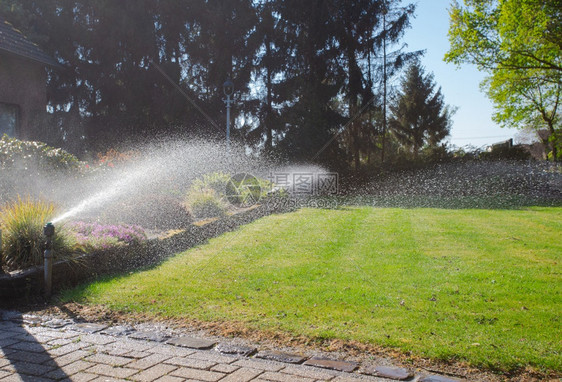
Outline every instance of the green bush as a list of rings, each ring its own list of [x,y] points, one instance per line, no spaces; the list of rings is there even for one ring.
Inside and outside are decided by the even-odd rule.
[[[190,192],[203,192],[206,190],[214,190],[217,195],[224,196],[228,184],[232,176],[222,172],[216,172],[214,173],[206,174],[201,178],[197,178],[192,184],[190,188]]]
[[[197,219],[224,216],[228,208],[233,207],[249,207],[255,204],[260,200],[267,197],[269,192],[273,189],[273,184],[267,180],[256,178],[249,174],[238,174],[233,176],[220,172],[206,174],[201,178],[197,178],[192,184],[187,194],[186,204],[191,214]]]
[[[5,171],[15,170],[28,173],[31,171],[41,171],[45,172],[53,171],[76,170],[82,168],[82,163],[73,155],[61,149],[51,147],[44,143],[39,142],[23,141],[4,135],[0,140],[0,170]]]
[[[15,201],[7,204],[0,208],[0,225],[2,232],[2,246],[0,253],[4,269],[8,271],[19,270],[43,264],[43,255],[45,239],[43,235],[43,228],[56,211],[52,204],[33,200],[29,198],[23,199],[19,196]],[[53,244],[53,248],[56,259],[68,258],[72,255],[75,244],[71,235],[62,227],[58,227]]]
[[[226,216],[227,206],[222,197],[213,189],[191,189],[188,195],[186,202],[190,213],[195,217],[199,219],[221,217]]]

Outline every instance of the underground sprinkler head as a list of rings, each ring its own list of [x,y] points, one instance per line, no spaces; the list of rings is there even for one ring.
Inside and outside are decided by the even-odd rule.
[[[55,232],[55,226],[51,223],[47,223],[49,224],[46,224],[43,230],[44,235],[48,238],[50,238],[54,236]]]

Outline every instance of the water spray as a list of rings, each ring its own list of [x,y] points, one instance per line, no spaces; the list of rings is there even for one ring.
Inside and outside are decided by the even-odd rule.
[[[227,98],[224,101],[226,105],[227,110],[226,131],[226,145],[227,153],[230,154],[230,121],[232,101],[231,97],[234,92],[234,84],[229,77],[223,85],[223,90],[224,94]]]
[[[0,227],[0,275],[3,274],[4,274],[2,266],[2,230]]]
[[[55,234],[55,227],[52,223],[48,223],[43,229],[43,233],[46,238],[45,248],[44,255],[44,275],[45,295],[46,299],[51,297],[52,289],[52,278],[53,256],[53,238]]]

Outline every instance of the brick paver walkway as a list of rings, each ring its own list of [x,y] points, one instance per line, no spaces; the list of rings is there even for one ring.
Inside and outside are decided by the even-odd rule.
[[[236,347],[231,345],[222,346],[206,339],[196,339],[188,337],[167,338],[160,333],[134,333],[129,329],[116,327],[112,328],[97,324],[79,324],[66,320],[48,320],[38,317],[28,317],[0,311],[0,381],[51,381],[55,380],[74,381],[151,381],[174,382],[178,381],[237,382],[255,381],[302,382],[328,381],[335,382],[355,381],[387,382],[393,380],[362,374],[374,369],[372,365],[361,365],[339,360],[328,361],[311,358],[286,357],[287,362],[299,361],[295,364],[261,359],[260,353],[248,352],[247,347],[237,355],[220,353],[221,348],[230,353],[236,353]],[[406,378],[411,381],[454,381],[437,375],[411,375]],[[397,381],[403,368],[378,371],[395,373],[393,379]],[[283,358],[283,353],[264,352],[268,357],[272,355]],[[139,337],[148,339],[135,339],[131,337]],[[319,365],[327,368],[313,366]]]

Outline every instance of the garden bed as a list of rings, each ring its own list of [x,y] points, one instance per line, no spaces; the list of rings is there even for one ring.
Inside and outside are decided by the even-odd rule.
[[[171,231],[169,235],[157,238],[153,238],[142,244],[125,246],[96,251],[79,257],[71,262],[67,261],[56,262],[53,266],[53,285],[56,290],[74,285],[103,275],[120,273],[144,267],[150,267],[175,254],[206,242],[211,238],[233,230],[243,225],[274,212],[264,206],[256,206],[224,218],[193,223],[185,230]],[[0,275],[0,302],[6,302],[12,300],[33,299],[41,295],[44,288],[43,267],[38,266],[27,269]]]

